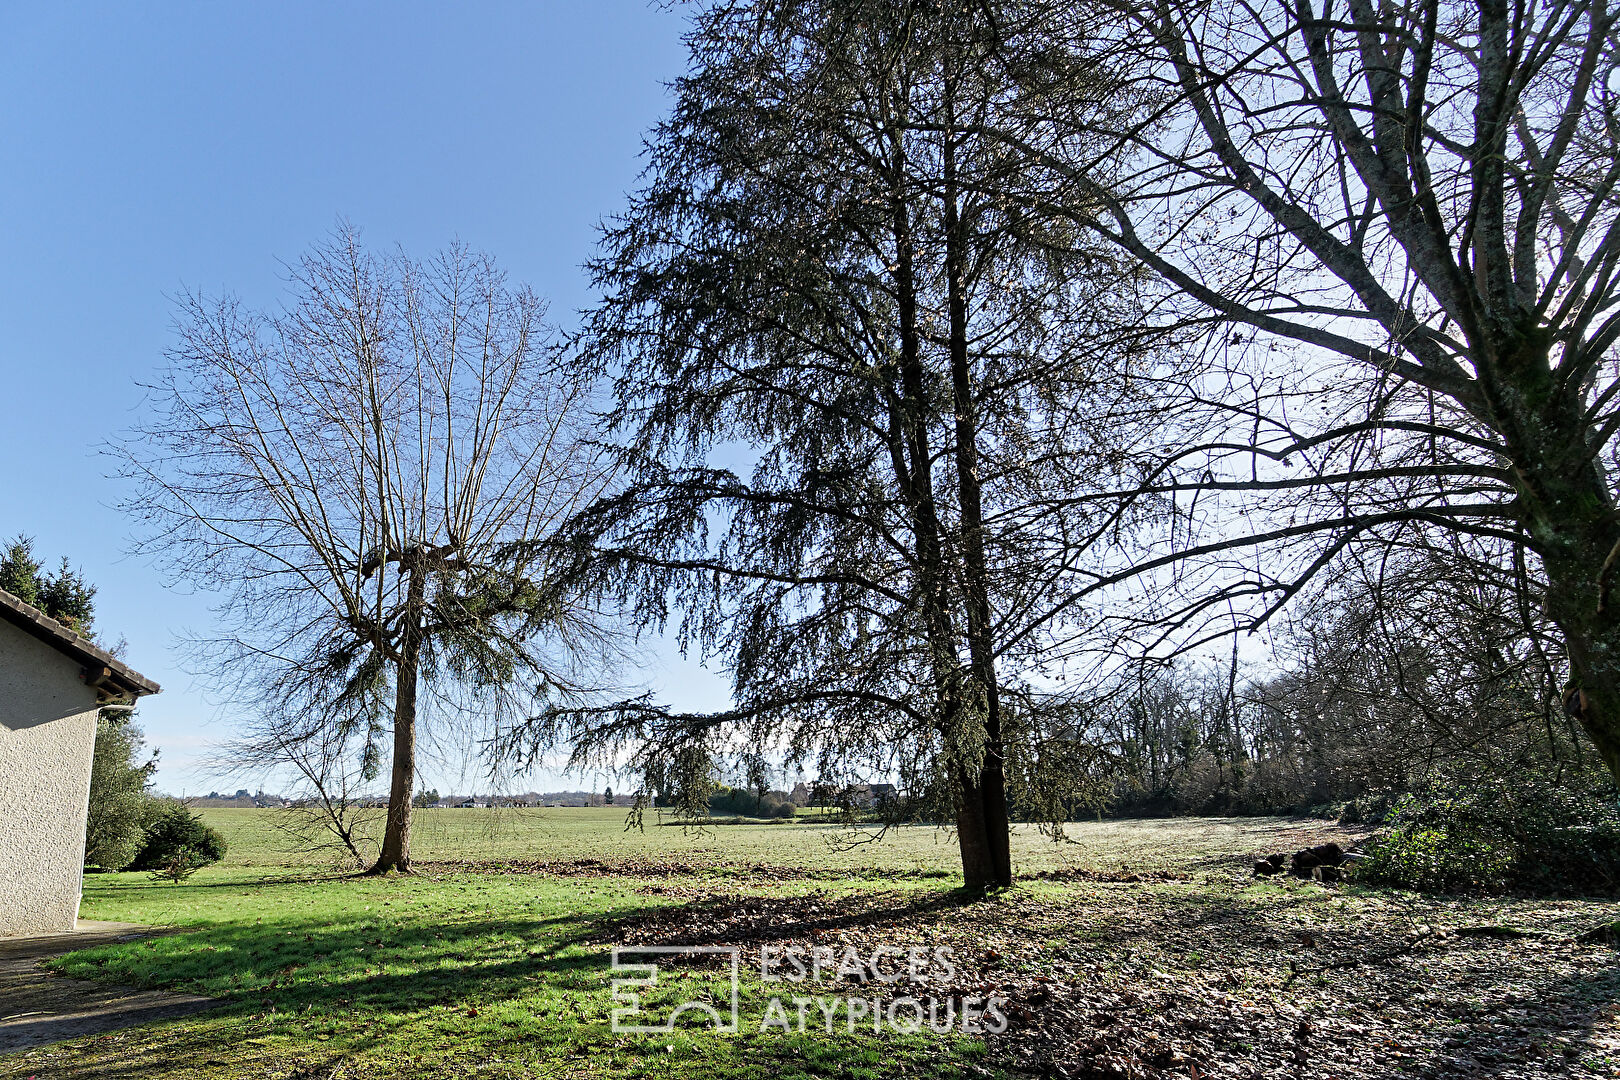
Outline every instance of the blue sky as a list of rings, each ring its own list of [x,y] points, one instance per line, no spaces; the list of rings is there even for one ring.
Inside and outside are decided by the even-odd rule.
[[[208,628],[210,599],[124,555],[130,531],[115,508],[123,492],[97,447],[141,416],[141,382],[154,377],[170,338],[170,297],[185,288],[234,292],[252,305],[274,305],[283,293],[278,260],[291,260],[344,216],[362,228],[368,241],[424,254],[456,237],[495,254],[509,271],[552,300],[554,319],[565,322],[591,299],[580,265],[593,249],[596,222],[616,211],[637,177],[642,136],[666,107],[665,83],[681,71],[683,15],[630,0],[451,5],[290,3],[272,4],[10,5],[0,19],[0,377],[7,409],[0,437],[0,535],[31,534],[40,553],[67,556],[98,586],[98,629],[128,640],[128,662],[165,685],[140,711],[150,742],[162,750],[161,789],[189,793],[257,781],[200,771],[207,744],[230,738],[230,723],[180,665],[176,634]],[[660,647],[651,658],[646,681],[680,706],[712,706],[725,700],[722,682]],[[423,779],[443,787],[463,779],[452,766],[434,766]]]

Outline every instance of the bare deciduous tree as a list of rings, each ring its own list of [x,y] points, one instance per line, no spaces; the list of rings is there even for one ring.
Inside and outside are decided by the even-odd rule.
[[[1620,554],[1620,518],[1614,494],[1620,400],[1620,40],[1613,0],[1541,0],[1515,5],[1438,0],[1215,3],[1163,0],[1150,5],[1044,5],[1040,62],[1025,65],[1021,103],[995,132],[1031,169],[1031,204],[1063,206],[1156,273],[1167,286],[1163,316],[1208,328],[1209,371],[1165,401],[1172,429],[1133,493],[1177,500],[1184,511],[1169,545],[1133,561],[1129,573],[1176,565],[1183,604],[1165,604],[1141,625],[1193,627],[1205,613],[1256,628],[1342,552],[1365,543],[1445,544],[1444,533],[1498,541],[1545,581],[1540,599],[1565,641],[1572,675],[1567,704],[1620,777],[1620,606],[1612,595]],[[1096,582],[1058,601],[1075,604],[1114,582]],[[1053,34],[1069,40],[1066,62],[1051,64]]]
[[[296,851],[334,853],[337,862],[361,869],[374,864],[380,849],[379,833],[386,828],[387,814],[364,798],[365,757],[354,753],[355,732],[346,725],[320,722],[309,724],[307,718],[282,716],[272,720],[267,717],[252,741],[232,749],[246,752],[247,760],[284,771],[290,765],[297,783],[287,804],[274,810],[273,824]],[[245,762],[240,754],[234,764],[239,767]]]
[[[321,758],[336,730],[341,744],[358,732],[366,780],[379,774],[383,738],[391,732],[391,783],[386,828],[371,872],[407,871],[419,717],[429,703],[442,716],[492,723],[529,709],[536,694],[573,690],[581,656],[600,655],[601,625],[552,589],[531,543],[604,483],[581,432],[585,391],[558,372],[541,301],[525,288],[512,288],[492,260],[457,246],[426,263],[368,254],[347,229],[291,266],[292,303],[281,312],[252,312],[233,299],[183,298],[169,370],[152,392],[156,417],[119,447],[140,492],[129,506],[145,529],[141,545],[185,578],[223,593],[224,637],[211,642],[211,671],[236,708],[261,718],[250,744],[293,763]]]

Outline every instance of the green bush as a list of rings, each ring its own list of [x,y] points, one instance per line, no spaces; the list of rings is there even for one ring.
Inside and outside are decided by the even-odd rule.
[[[1576,790],[1544,782],[1512,785],[1450,784],[1421,795],[1402,796],[1391,808],[1386,821],[1390,830],[1373,844],[1369,859],[1357,868],[1356,880],[1428,891],[1453,892],[1521,892],[1548,895],[1620,895],[1620,810],[1612,795]]]
[[[796,809],[785,793],[771,791],[759,793],[749,789],[720,786],[708,798],[710,813],[759,818],[785,818],[793,816]]]
[[[1371,825],[1382,825],[1390,813],[1395,797],[1386,792],[1373,795],[1364,795],[1345,803],[1337,818],[1341,824],[1354,825],[1360,824]]]
[[[1488,842],[1440,829],[1417,827],[1393,833],[1376,847],[1372,859],[1359,869],[1357,877],[1424,891],[1446,892],[1495,891],[1507,887],[1506,875],[1513,861],[1509,852]]]
[[[182,851],[189,851],[189,860],[198,867],[219,861],[226,853],[227,844],[220,834],[182,804],[171,803],[159,811],[147,830],[144,844],[131,865],[134,870],[157,871],[172,865]]]
[[[146,789],[157,764],[155,756],[143,763],[139,761],[143,739],[140,728],[133,722],[133,711],[127,708],[104,708],[98,718],[87,810],[85,864],[107,871],[120,871],[132,862],[143,845],[147,826],[154,813],[156,802]]]

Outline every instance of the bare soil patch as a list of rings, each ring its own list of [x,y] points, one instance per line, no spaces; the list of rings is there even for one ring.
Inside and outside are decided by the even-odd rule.
[[[0,938],[0,1054],[86,1035],[92,1035],[202,1012],[221,1004],[210,997],[149,990],[62,977],[39,966],[46,960],[79,949],[145,937],[162,931],[134,924],[92,923],[75,932],[26,937]]]
[[[948,892],[811,893],[776,896],[650,886],[688,902],[603,927],[602,944],[736,944],[757,965],[760,945],[818,946],[868,955],[878,946],[951,945],[958,962],[953,982],[891,989],[872,979],[845,980],[862,995],[1004,996],[1010,1003],[1008,1032],[991,1037],[989,1065],[1027,1076],[1074,1078],[1217,1077],[1479,1077],[1620,1076],[1620,951],[1577,941],[1575,935],[1612,910],[1602,902],[1414,898],[1340,890],[1308,882],[1254,883],[1234,874],[1165,874],[1134,880],[1063,875],[1064,885],[1041,885],[972,904]]]

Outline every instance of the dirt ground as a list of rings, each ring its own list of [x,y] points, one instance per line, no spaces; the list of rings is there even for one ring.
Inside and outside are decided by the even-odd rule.
[[[219,1004],[213,998],[139,989],[112,984],[65,978],[41,968],[41,962],[74,950],[151,935],[153,928],[126,923],[82,922],[77,932],[36,936],[0,938],[0,1054],[85,1035],[90,1035],[202,1012]]]
[[[1429,897],[1365,891],[1300,880],[1256,880],[1237,857],[1185,871],[1056,873],[998,900],[968,906],[910,893],[736,898],[694,888],[684,910],[613,928],[615,938],[642,943],[793,942],[869,953],[874,947],[949,944],[965,959],[953,985],[928,988],[941,996],[998,993],[1010,1001],[1011,1027],[990,1039],[989,1065],[1022,1076],[1107,1080],[1310,1077],[1325,1080],[1373,1080],[1392,1076],[1468,1078],[1620,1077],[1620,951],[1609,945],[1579,943],[1575,935],[1616,914],[1614,904],[1599,901]],[[650,885],[659,892],[686,892],[678,886]]]

